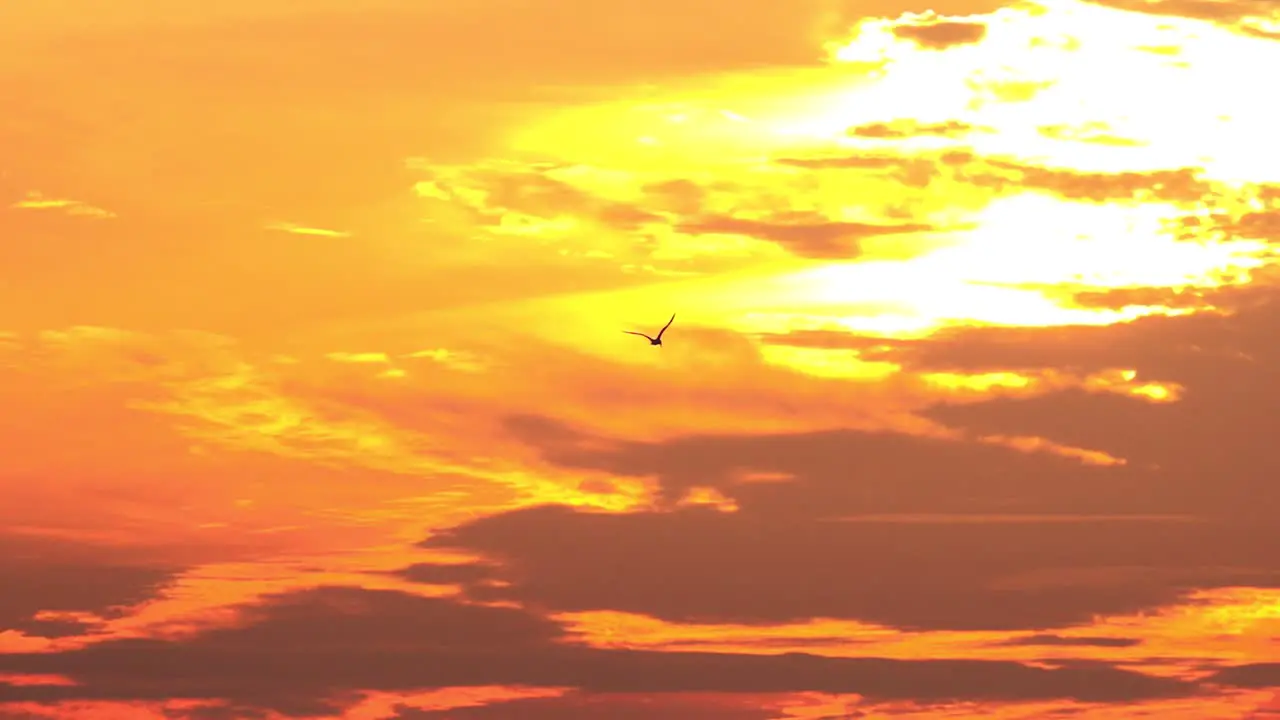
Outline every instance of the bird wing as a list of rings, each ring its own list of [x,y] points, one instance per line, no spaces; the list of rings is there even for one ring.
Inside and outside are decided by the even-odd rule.
[[[657,336],[660,339],[667,328],[671,325],[675,317],[674,312],[667,324],[663,326],[663,327],[659,332]]]
[[[646,334],[640,332],[630,331],[623,331],[624,333],[629,334],[635,335],[643,337],[651,341],[655,338],[652,338]]]

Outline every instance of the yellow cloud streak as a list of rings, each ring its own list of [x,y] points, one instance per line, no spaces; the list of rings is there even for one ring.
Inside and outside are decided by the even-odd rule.
[[[337,238],[346,237],[350,237],[350,233],[344,231],[340,231],[322,228],[311,227],[290,223],[285,223],[273,223],[266,226],[267,229],[299,235],[305,235]]]
[[[1186,672],[1177,662],[1180,658],[1223,662],[1252,661],[1275,653],[1267,648],[1272,634],[1280,627],[1280,591],[1252,588],[1228,588],[1200,593],[1188,603],[1145,614],[1099,618],[1093,624],[1051,632],[1063,638],[1135,639],[1141,644],[1100,646],[1084,644],[1045,646],[1007,644],[1040,633],[993,631],[903,631],[861,622],[818,618],[801,623],[766,626],[673,623],[637,614],[612,611],[592,611],[560,615],[582,642],[595,646],[658,650],[694,650],[767,654],[791,651],[833,656],[876,656],[905,659],[928,658],[963,658],[1016,661],[1059,657],[1113,661],[1150,661],[1154,656],[1166,659],[1165,672]]]
[[[456,433],[436,437],[395,427],[350,409],[337,417],[320,412],[276,390],[268,379],[247,364],[229,374],[170,382],[171,400],[135,402],[134,407],[193,420],[180,427],[191,438],[237,450],[260,452],[326,465],[359,467],[431,478],[474,478],[511,489],[518,498],[621,510],[633,506],[638,498],[613,492],[591,493],[577,489],[581,483],[560,473],[533,470],[473,449]]]
[[[398,522],[429,508],[433,517],[464,519],[481,508],[494,509],[530,502],[550,502],[622,510],[646,501],[647,489],[640,483],[597,483],[598,491],[589,489],[602,473],[573,472],[530,461],[529,453],[509,455],[497,453],[483,419],[469,418],[464,426],[448,413],[432,414],[428,424],[412,428],[400,427],[356,406],[293,395],[285,386],[288,378],[296,388],[306,375],[280,375],[322,369],[324,365],[252,363],[234,341],[218,336],[197,333],[154,336],[101,327],[77,327],[61,331],[45,331],[29,344],[19,345],[13,356],[22,369],[48,375],[63,383],[68,376],[85,385],[127,384],[136,389],[130,407],[177,418],[179,432],[203,449],[255,453],[335,468],[362,469],[422,478],[421,496],[431,502],[352,511],[366,522],[380,516]],[[374,359],[376,353],[338,354],[338,358]],[[504,490],[456,493],[450,491],[487,487]],[[321,375],[328,384],[336,381],[333,375]]]
[[[77,200],[57,198],[51,198],[37,192],[32,192],[27,194],[26,198],[10,204],[11,209],[26,210],[62,210],[72,215],[103,218],[111,218],[116,217],[114,213]]]

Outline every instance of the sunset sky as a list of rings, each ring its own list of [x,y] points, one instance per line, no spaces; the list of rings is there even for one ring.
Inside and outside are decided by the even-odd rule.
[[[1280,0],[360,0],[0,0],[0,719],[143,720],[838,720],[847,718],[1239,720],[1280,717],[1280,98]],[[676,313],[660,349],[622,331],[654,332]]]

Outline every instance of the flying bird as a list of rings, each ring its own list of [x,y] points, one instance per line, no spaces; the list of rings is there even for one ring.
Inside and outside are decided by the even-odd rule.
[[[651,345],[660,347],[662,344],[662,336],[674,320],[676,314],[673,314],[668,322],[662,328],[658,333],[656,337],[652,337],[644,333],[632,331],[622,331],[625,333],[643,337],[649,340]]]

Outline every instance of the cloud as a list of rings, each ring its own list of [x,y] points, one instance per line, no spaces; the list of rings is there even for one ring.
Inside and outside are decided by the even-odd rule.
[[[1188,695],[1196,689],[1181,680],[1148,676],[1103,665],[1049,669],[1001,661],[927,660],[906,661],[871,658],[832,659],[794,653],[774,656],[605,650],[567,644],[559,626],[512,608],[465,606],[448,600],[345,587],[324,587],[272,597],[247,611],[246,623],[185,640],[114,640],[60,653],[0,655],[0,672],[68,675],[76,686],[17,686],[6,691],[9,702],[85,699],[143,700],[163,698],[218,699],[235,708],[269,709],[295,716],[326,711],[351,702],[360,691],[397,691],[480,685],[513,685],[578,688],[589,693],[776,693],[799,692],[856,693],[870,700],[944,701],[948,700],[1003,701],[1067,698],[1088,702],[1112,702]]]
[[[386,364],[390,362],[390,358],[385,353],[377,352],[333,352],[327,354],[327,358],[335,362],[355,364]]]
[[[265,229],[279,231],[293,234],[335,238],[342,237],[350,237],[351,233],[347,232],[322,228],[310,227],[293,223],[282,222],[268,224]]]
[[[53,638],[82,634],[98,618],[113,617],[124,607],[136,604],[154,596],[175,579],[181,567],[144,562],[87,545],[29,536],[0,533],[0,582],[6,589],[0,596],[0,633],[13,629],[29,636]]]
[[[1280,198],[1277,194],[1280,185],[1262,184],[1255,187],[1252,192],[1232,202],[1230,198],[1213,197],[1211,202],[1173,219],[1170,224],[1179,239],[1220,241],[1232,238],[1251,238],[1273,243],[1280,241]]]
[[[1217,670],[1209,677],[1209,681],[1229,686],[1248,688],[1273,688],[1280,687],[1280,662],[1262,662],[1260,663],[1248,663],[1230,666]]]
[[[1198,172],[1193,168],[1139,172],[1103,173],[1089,173],[1066,169],[1045,168],[1014,161],[993,158],[979,161],[973,169],[961,165],[956,171],[957,178],[963,181],[1000,188],[1018,187],[1047,190],[1067,199],[1103,202],[1121,199],[1133,199],[1145,195],[1154,199],[1193,202],[1211,191],[1212,186],[1198,177]]]
[[[483,359],[473,353],[445,348],[431,348],[433,349],[419,350],[406,354],[405,357],[413,359],[423,359],[431,361],[441,366],[457,371],[469,373],[479,373],[486,370],[487,364]]]
[[[871,123],[850,128],[848,134],[854,137],[880,139],[897,139],[921,136],[955,137],[964,135],[979,129],[967,123],[955,120],[950,120],[938,123],[923,123],[910,119],[888,122]]]
[[[667,513],[592,514],[549,506],[480,519],[430,538],[426,546],[478,552],[504,565],[497,578],[511,584],[469,587],[471,597],[527,602],[565,612],[612,610],[649,615],[673,622],[773,624],[816,618],[852,619],[903,629],[1011,630],[1061,627],[1088,622],[1097,615],[1122,615],[1179,602],[1194,588],[1274,581],[1280,574],[1269,559],[1275,543],[1257,546],[1251,532],[1217,524],[1162,523],[1149,521],[1049,523],[828,523],[814,517],[772,517],[740,500],[738,513],[691,507]],[[876,481],[869,479],[849,481],[863,486]]]
[[[1191,203],[1216,190],[1213,184],[1201,177],[1201,171],[1196,168],[1119,172],[1088,172],[1066,167],[1048,167],[1006,157],[979,155],[971,151],[953,149],[931,153],[895,154],[876,153],[851,156],[785,157],[775,160],[780,164],[820,171],[845,170],[885,171],[890,178],[910,187],[929,187],[941,181],[961,183],[983,189],[997,195],[1008,195],[1029,190],[1046,191],[1065,199],[1095,202],[1142,199]],[[864,126],[872,128],[870,137],[889,137],[892,130],[881,130],[876,126]],[[1247,221],[1269,227],[1269,221],[1263,216]]]
[[[582,279],[592,284],[627,285],[636,282],[624,272],[624,267],[660,263],[663,270],[706,270],[769,256],[767,241],[704,239],[679,232],[678,225],[704,214],[712,200],[719,206],[740,196],[735,189],[680,179],[650,183],[642,176],[608,167],[503,160],[451,166],[437,163],[415,163],[425,176],[414,189],[437,224],[485,239],[484,245],[460,247],[454,253],[470,262],[491,256],[493,243],[500,243],[511,258],[523,258],[522,264],[554,265],[582,265],[593,270],[593,277]],[[547,289],[559,291],[565,286],[563,276]],[[535,281],[540,273],[519,279],[520,285]]]
[[[1207,297],[1212,293],[1193,288],[1123,287],[1113,289],[1081,291],[1057,290],[1069,296],[1073,303],[1086,307],[1099,307],[1117,309],[1135,306],[1160,306],[1169,308],[1205,310],[1211,307]],[[1056,289],[1046,288],[1046,292],[1052,292]]]
[[[465,563],[447,564],[419,563],[404,568],[396,572],[397,575],[412,582],[427,584],[453,585],[460,584],[473,584],[487,580],[495,576],[497,567],[481,563]]]
[[[1230,230],[1241,235],[1264,238],[1270,242],[1280,242],[1280,208],[1272,208],[1267,210],[1243,214]]]
[[[487,240],[510,243],[510,252],[530,255],[538,247],[553,247],[564,257],[577,257],[612,273],[629,264],[658,264],[661,268],[705,273],[754,266],[788,255],[812,259],[857,257],[866,239],[944,231],[929,216],[918,216],[883,201],[870,201],[854,210],[830,191],[811,196],[814,181],[827,185],[837,177],[806,172],[826,168],[825,158],[779,158],[775,164],[799,170],[783,174],[765,165],[731,179],[690,179],[675,171],[659,179],[610,167],[510,161],[480,163],[469,166],[421,165],[425,177],[415,189],[439,221],[482,232]],[[899,156],[840,158],[834,165],[846,169],[883,170],[887,179],[912,161]],[[920,162],[910,166],[916,173],[934,171],[918,168]]]
[[[815,258],[850,258],[859,255],[859,241],[865,238],[887,235],[928,232],[935,229],[931,225],[919,223],[880,224],[836,221],[799,218],[795,221],[768,221],[729,217],[711,217],[684,223],[678,226],[681,231],[691,234],[743,235],[778,243],[797,256]]]
[[[1211,521],[1211,532],[1191,531],[1196,541],[1174,529],[1164,551],[1188,567],[1199,562],[1182,552],[1216,555],[1205,566],[1235,567],[1246,573],[1239,581],[1259,587],[1275,587],[1277,564],[1260,549],[1274,554],[1280,541],[1270,509],[1278,499],[1273,477],[1277,475],[1267,413],[1280,399],[1280,388],[1272,369],[1280,359],[1276,315],[1277,291],[1264,280],[1262,286],[1210,294],[1206,300],[1221,307],[1218,312],[1190,317],[1145,319],[1106,328],[1014,329],[968,329],[888,351],[886,355],[918,370],[947,368],[972,372],[1039,367],[1072,367],[1084,372],[1103,367],[1131,367],[1141,379],[1177,383],[1186,389],[1182,401],[1166,404],[1135,403],[1121,398],[1068,390],[1035,398],[1006,398],[965,405],[944,404],[927,413],[936,420],[976,433],[1027,432],[1072,445],[1092,447],[1129,459],[1134,468],[1148,468],[1120,484],[1131,489],[1147,511],[1191,512]],[[1145,490],[1136,478],[1146,474],[1151,484]],[[1036,496],[1055,483],[1035,486]],[[1213,584],[1207,576],[1193,582]],[[1115,542],[1131,547],[1133,540]]]
[[[975,433],[1026,432],[1075,446],[1095,448],[1129,460],[1134,466],[1152,468],[1154,486],[1143,502],[1147,507],[1233,517],[1238,522],[1263,522],[1259,503],[1276,492],[1266,480],[1276,469],[1267,448],[1265,408],[1280,390],[1269,368],[1280,358],[1274,309],[1279,295],[1263,273],[1257,286],[1205,294],[1204,302],[1218,307],[1216,311],[1183,317],[1146,318],[1103,328],[972,328],[945,332],[921,342],[882,343],[875,359],[896,361],[913,371],[987,372],[1058,368],[1087,373],[1109,368],[1131,368],[1138,379],[1184,387],[1182,401],[1164,404],[1136,403],[1122,398],[1068,390],[1032,398],[999,398],[972,404],[941,404],[926,414],[940,422]],[[1277,534],[1265,532],[1259,541],[1268,541]]]
[[[1129,461],[1126,466],[1100,467],[953,440],[842,432],[743,437],[728,435],[678,438],[664,443],[602,442],[541,421],[519,435],[555,463],[654,479],[670,501],[707,487],[730,499],[737,513],[691,510],[609,516],[542,508],[477,520],[426,542],[481,553],[503,562],[510,587],[476,589],[481,596],[516,598],[568,611],[618,609],[679,621],[778,622],[810,617],[842,617],[910,628],[1047,628],[1169,604],[1194,589],[1244,584],[1270,588],[1280,581],[1280,539],[1268,510],[1276,493],[1265,409],[1280,401],[1280,388],[1269,368],[1280,360],[1273,288],[1257,287],[1205,294],[1221,311],[1200,316],[1152,318],[1106,327],[956,329],[921,341],[845,338],[915,372],[1097,371],[1132,367],[1137,379],[1185,388],[1178,402],[1156,403],[1068,388],[1034,397],[939,403],[926,415],[971,437],[993,434],[1030,434],[1074,447],[1094,448]],[[974,523],[922,519],[915,523],[820,522],[849,515],[973,515]],[[1018,524],[992,522],[992,514],[1026,518]],[[1076,515],[1070,522],[1050,522],[1045,513]],[[1193,522],[1163,522],[1158,516],[1190,518]]]
[[[549,461],[567,466],[599,469],[618,476],[655,477],[666,499],[675,500],[697,487],[716,488],[743,504],[744,510],[758,509],[772,516],[806,518],[885,513],[998,513],[1008,508],[1007,498],[1022,485],[1021,476],[1044,477],[1044,487],[1018,505],[1018,511],[1059,513],[1137,510],[1137,503],[1118,505],[1126,500],[1106,488],[1123,477],[1130,483],[1144,480],[1140,471],[1122,468],[1086,470],[1075,460],[1029,454],[963,440],[862,430],[736,435],[729,434],[684,436],[661,442],[613,442],[554,428],[556,424],[515,418],[511,426],[516,435],[540,448]],[[755,483],[748,478],[757,475],[790,478],[793,482]]]
[[[776,160],[778,164],[788,166],[812,169],[853,169],[876,170],[899,170],[906,166],[912,166],[910,158],[897,155],[869,155],[864,154],[853,156],[838,156],[795,158],[784,157]],[[933,166],[932,162],[925,160],[924,165]]]
[[[209,474],[190,462],[193,442],[204,448],[258,454],[257,464],[271,460],[304,462],[311,473],[328,474],[340,471],[363,471],[398,485],[392,478],[451,478],[450,483],[464,480],[483,486],[487,477],[502,487],[540,480],[528,476],[514,459],[482,458],[463,445],[481,442],[456,431],[455,417],[439,412],[429,414],[431,425],[407,429],[386,421],[358,407],[304,393],[306,375],[314,369],[337,368],[321,376],[332,387],[359,386],[359,374],[368,374],[370,382],[385,384],[384,363],[366,353],[338,353],[335,360],[320,353],[304,367],[274,363],[267,356],[225,336],[197,332],[145,333],[95,326],[84,326],[42,332],[22,346],[15,360],[45,388],[85,392],[94,387],[114,388],[116,402],[134,412],[143,411],[157,419],[153,424],[164,431],[162,450],[180,453],[180,458],[167,458],[189,473]],[[511,491],[489,488],[495,497]],[[371,366],[376,372],[358,372]],[[112,454],[114,464],[124,462]]]
[[[60,210],[69,215],[102,218],[110,218],[115,217],[114,213],[78,200],[51,198],[37,192],[29,192],[24,199],[11,203],[10,208],[18,210]]]
[[[1280,6],[1273,0],[1087,0],[1098,4],[1128,11],[1153,14],[1159,16],[1170,16],[1205,20],[1237,28],[1251,34],[1274,37],[1275,33],[1260,29],[1254,24],[1260,21],[1266,21],[1280,10]]]
[[[1051,634],[1037,634],[1028,636],[1018,637],[1004,641],[1000,644],[1006,646],[1035,647],[1088,647],[1111,648],[1125,648],[1134,647],[1141,644],[1141,640],[1136,638],[1108,637],[1068,636]]]
[[[958,45],[979,43],[986,36],[986,25],[979,23],[947,21],[936,21],[901,25],[893,27],[893,33],[899,37],[910,40],[925,49],[941,50]]]
[[[471,707],[432,711],[403,708],[392,720],[480,720],[518,717],[527,720],[596,720],[600,718],[615,720],[651,720],[657,716],[667,720],[770,720],[777,717],[775,710],[759,706],[768,702],[749,696],[745,698],[675,694],[653,695],[597,694],[571,692],[558,697],[524,698]]]

